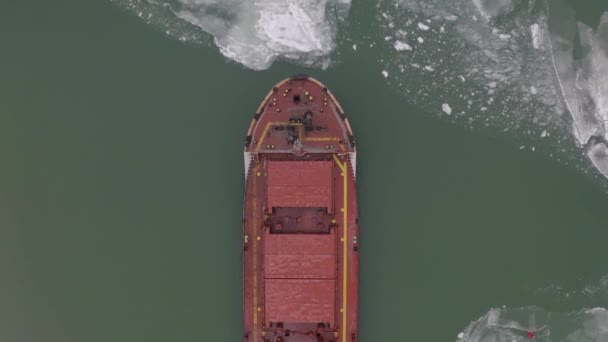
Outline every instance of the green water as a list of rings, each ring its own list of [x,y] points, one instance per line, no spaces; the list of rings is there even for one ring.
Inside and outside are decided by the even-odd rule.
[[[370,49],[354,55],[346,45],[337,64],[325,71],[278,63],[268,71],[256,72],[225,60],[215,49],[180,43],[107,2],[66,1],[58,3],[3,3],[0,10],[0,341],[238,341],[241,337],[241,207],[243,187],[242,142],[253,112],[269,88],[287,75],[306,71],[328,85],[345,107],[358,140],[358,181],[361,231],[360,315],[360,341],[453,341],[457,333],[492,307],[539,305],[553,311],[576,311],[582,308],[608,305],[605,288],[594,294],[569,297],[541,290],[556,284],[579,292],[608,273],[607,195],[598,180],[546,156],[519,148],[517,140],[483,131],[470,131],[416,111],[385,84]],[[351,11],[352,30],[365,31],[374,3],[354,1]],[[579,3],[581,20],[594,21],[605,5]]]

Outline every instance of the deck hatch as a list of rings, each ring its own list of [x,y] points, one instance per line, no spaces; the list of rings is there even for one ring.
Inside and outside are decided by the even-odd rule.
[[[269,208],[282,207],[312,207],[327,208],[328,212],[333,212],[333,194],[332,190],[333,186],[333,161],[269,161],[267,166],[268,180],[268,184],[267,199]]]
[[[265,235],[265,282],[266,314],[268,322],[334,323],[335,307],[336,255],[336,234],[333,230],[328,234],[273,234],[266,230]]]

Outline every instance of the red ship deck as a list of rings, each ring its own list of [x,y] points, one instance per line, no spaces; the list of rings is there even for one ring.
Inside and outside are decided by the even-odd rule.
[[[244,152],[246,183],[243,234],[243,289],[244,341],[251,342],[335,342],[357,341],[358,271],[358,228],[355,180],[356,156],[352,131],[341,107],[324,85],[314,79],[304,76],[295,76],[276,85],[265,98],[255,114],[247,135]]]

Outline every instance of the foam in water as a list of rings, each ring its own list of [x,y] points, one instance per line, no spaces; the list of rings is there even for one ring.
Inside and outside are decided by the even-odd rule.
[[[608,342],[608,311],[602,308],[596,308],[577,312],[563,313],[549,312],[537,307],[527,307],[510,309],[506,308],[493,308],[480,318],[470,323],[457,337],[456,342],[518,342],[529,341],[527,334],[530,330],[535,333],[534,341],[545,342]]]
[[[573,301],[578,303],[582,302],[591,305],[608,302],[608,273],[598,280],[584,283],[579,286],[567,286],[563,284],[557,284],[555,283],[533,290],[533,294],[536,295],[548,296],[554,300],[558,300],[564,302],[569,301]]]
[[[172,20],[167,17],[167,12],[174,16],[174,20],[180,21],[205,31],[213,36],[213,41],[223,55],[248,67],[255,70],[267,69],[277,59],[282,58],[313,66],[327,67],[329,63],[328,55],[335,49],[336,18],[343,19],[348,11],[350,0],[311,0],[307,1],[289,0],[157,0],[148,2],[139,0],[124,0],[128,7],[133,9],[137,12],[150,11],[150,7],[162,8],[166,11],[158,16],[160,21]]]

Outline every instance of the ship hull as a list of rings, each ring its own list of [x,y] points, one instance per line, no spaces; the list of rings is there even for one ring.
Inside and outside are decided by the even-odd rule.
[[[318,81],[306,76],[296,76],[282,81],[272,88],[257,110],[247,133],[244,154],[246,184],[243,211],[243,306],[244,342],[358,341],[358,215],[356,185],[356,154],[354,136],[342,108],[328,89]]]

